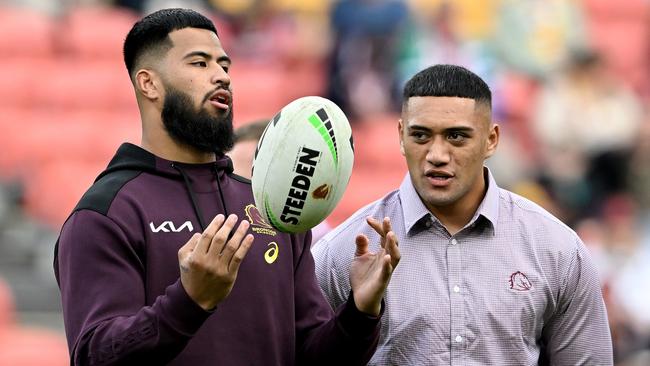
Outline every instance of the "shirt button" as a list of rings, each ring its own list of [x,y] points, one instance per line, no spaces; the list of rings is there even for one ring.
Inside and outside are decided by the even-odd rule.
[[[432,224],[433,223],[429,220],[428,219],[425,223],[425,226],[428,228],[430,228]]]
[[[454,237],[451,241],[451,244],[454,245],[458,244],[458,242]]]
[[[455,338],[455,341],[459,343],[462,342],[462,337],[459,335],[458,334]]]
[[[453,290],[455,293],[459,293],[460,292],[460,288],[457,284],[456,286],[454,286]]]

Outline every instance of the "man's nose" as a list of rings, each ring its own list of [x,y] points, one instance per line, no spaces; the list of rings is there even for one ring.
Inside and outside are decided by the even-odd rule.
[[[211,82],[214,84],[221,84],[225,86],[229,86],[231,81],[229,75],[224,69],[221,65],[217,65],[214,69],[215,69],[215,71],[212,76]]]
[[[428,162],[436,166],[439,166],[447,164],[451,161],[451,156],[448,144],[443,137],[436,137],[431,143],[428,150],[426,158]]]

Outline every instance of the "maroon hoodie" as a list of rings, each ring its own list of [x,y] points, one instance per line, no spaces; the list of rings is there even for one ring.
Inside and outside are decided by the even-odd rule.
[[[358,311],[351,299],[334,313],[323,296],[315,279],[313,259],[309,249],[312,234],[292,235],[280,233],[264,222],[254,206],[250,181],[233,174],[231,161],[226,155],[208,164],[184,164],[164,160],[132,144],[123,144],[105,170],[85,194],[62,228],[55,254],[54,270],[61,290],[65,324],[72,365],[269,365],[366,364],[374,352],[379,337],[379,321]],[[236,282],[229,296],[212,311],[204,311],[189,298],[179,280],[178,251],[194,233],[199,232],[219,213],[235,215],[250,222],[255,241],[241,265]]]

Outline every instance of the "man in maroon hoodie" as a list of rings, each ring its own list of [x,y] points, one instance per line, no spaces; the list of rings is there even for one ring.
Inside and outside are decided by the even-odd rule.
[[[232,161],[223,154],[233,146],[232,97],[228,72],[231,61],[222,48],[213,23],[193,10],[165,9],[147,16],[134,25],[124,42],[124,60],[134,86],[141,115],[143,132],[141,145],[123,144],[107,167],[81,199],[61,231],[56,250],[54,268],[62,296],[65,326],[73,365],[227,365],[364,364],[371,358],[378,340],[383,293],[399,260],[397,241],[387,218],[380,222],[368,218],[368,223],[380,234],[382,249],[376,253],[368,252],[368,237],[361,235],[355,240],[357,248],[350,276],[352,290],[347,302],[333,312],[317,285],[310,249],[311,234],[291,235],[278,232],[263,220],[254,205],[250,181],[232,174]]]

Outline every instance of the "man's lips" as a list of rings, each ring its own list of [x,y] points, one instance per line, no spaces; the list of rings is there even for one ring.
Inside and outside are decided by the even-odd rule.
[[[209,97],[208,102],[214,106],[219,109],[227,110],[230,108],[231,98],[231,93],[224,89],[220,89],[215,92]]]
[[[444,187],[450,184],[451,180],[455,177],[453,174],[445,171],[437,170],[429,170],[424,173],[429,183],[435,187]]]

